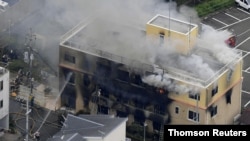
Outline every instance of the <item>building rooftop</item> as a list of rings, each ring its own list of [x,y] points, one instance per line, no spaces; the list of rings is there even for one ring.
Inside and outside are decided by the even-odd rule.
[[[134,70],[138,69],[156,74],[160,74],[168,78],[183,81],[189,84],[196,85],[200,87],[206,87],[215,81],[217,77],[223,73],[238,61],[241,59],[242,55],[241,51],[234,49],[227,49],[228,53],[228,56],[224,55],[224,61],[220,61],[222,56],[215,55],[212,49],[197,45],[186,55],[180,54],[176,52],[171,52],[171,53],[163,49],[157,44],[148,39],[146,35],[146,31],[141,27],[135,27],[117,22],[95,20],[90,22],[85,21],[80,23],[61,38],[60,44],[84,52],[130,66]],[[196,25],[173,19],[170,23],[170,25],[175,24],[171,30],[175,30],[184,34],[188,34]],[[168,28],[168,17],[157,15],[147,23]],[[166,53],[162,52],[166,51]]]
[[[100,138],[104,137],[114,130],[115,129],[121,124],[127,121],[127,118],[117,118],[111,115],[82,115],[76,116],[69,114],[68,115],[61,130],[61,131],[56,134],[50,139],[48,140],[54,141],[62,139],[60,138],[68,139],[80,141],[76,139],[91,138]]]
[[[193,28],[197,27],[197,25],[190,23],[185,22],[177,19],[167,17],[163,15],[156,15],[155,17],[151,19],[148,23],[149,24],[160,27],[164,27],[166,29],[177,32],[184,34],[189,34],[190,31],[194,29]]]

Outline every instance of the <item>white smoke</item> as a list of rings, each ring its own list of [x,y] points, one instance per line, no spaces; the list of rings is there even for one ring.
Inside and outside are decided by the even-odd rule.
[[[179,94],[183,94],[188,93],[192,91],[193,92],[198,92],[198,88],[193,86],[183,84],[179,84],[174,80],[170,78],[168,74],[152,74],[147,76],[146,76],[142,78],[142,80],[143,82],[148,84],[152,86],[159,87],[169,91],[178,92]]]
[[[72,25],[76,25],[79,21],[96,12],[101,10],[101,15],[98,20],[98,22],[92,23],[90,27],[84,31],[85,35],[80,36],[79,39],[84,46],[87,42],[95,45],[94,47],[126,58],[132,60],[130,63],[134,66],[141,67],[136,64],[136,61],[138,61],[152,65],[156,64],[163,68],[169,66],[186,71],[193,75],[202,79],[207,79],[215,73],[213,69],[203,60],[202,56],[195,55],[185,56],[176,54],[175,46],[175,42],[166,43],[165,46],[160,46],[149,37],[145,37],[142,33],[144,31],[138,32],[138,30],[145,30],[145,26],[148,21],[157,14],[160,14],[184,21],[199,24],[200,21],[195,10],[186,6],[177,7],[175,2],[168,3],[161,0],[107,0],[103,1],[97,0],[73,0],[69,1],[65,0],[47,0],[45,13],[51,20],[55,20],[57,24],[66,29]],[[204,28],[197,42],[197,45],[209,49],[218,60],[226,65],[235,55],[234,52],[228,48],[224,41],[227,39],[230,33],[226,31],[217,31],[213,29]],[[158,74],[160,75],[150,75],[143,78],[144,82],[157,87],[161,87],[175,91],[186,92],[190,91],[193,88],[177,84],[166,75]],[[48,38],[52,35],[51,31],[47,31]],[[113,32],[114,31],[120,31],[117,34]],[[45,31],[44,26],[41,30]],[[134,27],[130,29],[126,27]],[[171,28],[176,25],[171,25]]]
[[[198,39],[197,44],[199,46],[206,48],[213,53],[213,56],[217,58],[221,63],[226,64],[230,63],[232,60],[233,58],[234,60],[236,55],[237,57],[235,50],[232,49],[228,47],[228,46],[225,42],[231,35],[232,37],[232,33],[227,30],[219,31],[210,26],[204,25],[202,26],[202,30]]]

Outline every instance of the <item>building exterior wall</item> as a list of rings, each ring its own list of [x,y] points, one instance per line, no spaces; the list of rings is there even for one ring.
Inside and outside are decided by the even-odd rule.
[[[167,110],[170,116],[170,124],[229,124],[233,124],[233,119],[236,115],[240,113],[240,101],[241,95],[240,91],[242,78],[241,73],[242,61],[238,61],[238,63],[236,64],[230,80],[228,81],[229,70],[227,70],[216,78],[214,83],[212,83],[206,87],[200,89],[199,93],[200,99],[197,103],[197,100],[190,98],[188,93],[184,94],[177,94],[172,92],[168,93],[168,98],[174,101],[171,104],[167,105],[168,109]],[[92,56],[91,60],[92,64],[91,67],[87,70],[83,68],[84,61],[78,64],[79,60],[84,60],[84,58],[90,58],[84,53],[77,53],[76,54],[77,50],[61,47],[61,54],[72,52],[72,55],[77,54],[75,64],[69,63],[62,60],[60,65],[69,69],[75,73],[76,77],[74,87],[80,90],[76,91],[78,96],[79,95],[83,97],[76,97],[76,106],[77,111],[85,108],[90,109],[94,107],[97,110],[98,105],[96,101],[94,102],[90,102],[88,106],[82,106],[85,104],[77,104],[80,103],[84,103],[84,95],[88,95],[89,100],[91,96],[83,92],[88,92],[82,90],[82,85],[84,75],[92,76],[95,71],[96,67],[95,61],[100,60],[100,58]],[[199,112],[199,122],[192,120],[188,119],[188,112],[190,111]],[[226,92],[232,88],[231,104],[226,103]],[[217,106],[217,114],[211,118],[209,108],[215,105]],[[109,114],[115,114],[117,109],[113,109],[110,106]],[[214,93],[214,96],[212,96],[212,91],[216,85],[218,88],[218,92]],[[128,124],[134,122],[134,117],[129,115],[129,119]],[[178,114],[175,113],[176,107],[180,108]],[[151,124],[149,124],[149,129],[153,130]],[[92,85],[93,92],[95,91],[95,86]],[[229,114],[226,118],[220,115],[224,115]],[[95,114],[99,111],[95,111],[91,114]],[[222,109],[230,109],[230,111],[224,110]],[[185,84],[183,81],[179,83]],[[91,82],[95,85],[96,82]],[[154,110],[148,110],[152,112]],[[149,107],[145,110],[150,109]]]
[[[104,137],[103,141],[126,141],[126,122],[123,123],[119,126],[118,126],[114,129],[113,130],[111,133]]]
[[[9,129],[9,71],[6,69],[1,67],[0,70],[0,128]]]
[[[103,59],[97,57],[97,56],[94,57],[90,55],[86,55],[86,53],[82,52],[79,55],[79,51],[77,54],[77,50],[71,48],[67,48],[62,46],[60,48],[61,63],[60,61],[60,68],[59,70],[61,78],[60,82],[64,82],[65,80],[65,76],[63,72],[63,69],[68,69],[74,73],[76,77],[74,85],[70,84],[68,85],[73,85],[76,90],[76,95],[80,95],[83,97],[76,97],[75,101],[77,101],[75,105],[76,112],[80,111],[81,110],[88,112],[92,114],[96,114],[100,111],[98,111],[98,106],[107,104],[106,106],[109,107],[108,113],[116,115],[117,114],[117,110],[121,111],[126,112],[128,117],[128,121],[127,124],[129,125],[136,121],[135,120],[133,115],[136,111],[137,110],[141,111],[144,117],[145,115],[146,118],[145,112],[146,110],[149,114],[150,113],[158,115],[157,113],[154,113],[153,105],[149,105],[144,108],[146,109],[142,109],[134,106],[133,102],[131,101],[125,104],[123,104],[119,105],[113,104],[118,102],[118,97],[114,96],[110,93],[108,97],[109,101],[105,96],[96,97],[96,100],[94,97],[96,94],[96,87],[98,82],[92,80],[93,76],[94,77],[96,70],[97,67],[96,62],[98,62]],[[126,89],[128,90],[127,91],[131,88],[134,88],[134,86],[130,86],[132,84],[122,82],[122,81],[116,79],[115,76],[116,72],[115,71],[110,73],[113,74],[107,79],[107,83],[109,81],[114,81],[114,83],[123,85],[125,87],[130,87]],[[76,57],[75,63],[70,63],[62,59],[65,53],[68,54],[70,53]],[[82,83],[84,83],[84,76],[89,76],[87,77],[91,80],[89,86],[86,86]],[[92,68],[84,68],[84,64],[87,58],[91,60],[90,67]],[[152,132],[153,130],[153,125],[151,125],[149,120],[148,128],[149,127]],[[61,102],[64,107],[64,103],[63,96]],[[161,114],[159,115],[163,117],[162,118],[167,115]],[[83,106],[77,103],[84,103]],[[80,61],[78,60],[82,60],[82,62],[80,63],[76,63]],[[88,99],[87,103],[84,99]],[[106,64],[110,64],[105,61],[102,61],[108,63]],[[167,97],[166,94],[165,97]],[[111,65],[112,66],[115,64]],[[153,118],[155,117],[150,117]],[[158,121],[161,122],[163,121]]]
[[[198,27],[195,28],[187,34],[175,32],[175,31],[164,28],[162,28],[158,26],[150,24],[146,24],[146,32],[148,36],[153,37],[156,41],[158,40],[160,45],[161,40],[160,38],[160,34],[163,34],[164,36],[164,41],[163,45],[167,46],[167,45],[176,47],[175,49],[179,52],[185,54],[186,54],[190,51],[189,50],[193,48],[196,42],[196,41],[198,34]],[[170,43],[168,42],[171,41]]]
[[[75,90],[65,94],[70,96],[66,98],[62,96],[62,106],[66,103],[67,98],[71,98],[75,95],[73,99],[76,102],[70,105],[78,111],[81,110],[87,111],[92,114],[98,114],[99,112],[103,114],[117,114],[118,117],[120,111],[128,117],[128,125],[138,121],[139,118],[141,123],[145,122],[149,123],[147,128],[152,131],[161,129],[158,124],[234,124],[234,117],[240,113],[241,109],[241,105],[240,101],[241,97],[242,71],[242,59],[240,58],[232,64],[226,64],[216,75],[212,76],[208,83],[197,84],[188,82],[181,79],[172,79],[176,84],[185,86],[195,88],[195,92],[191,91],[184,93],[169,91],[163,91],[163,93],[159,93],[160,88],[149,86],[145,83],[135,84],[133,81],[135,75],[144,75],[146,70],[135,72],[131,71],[125,65],[89,52],[79,50],[81,49],[60,44],[60,68],[59,70],[61,82],[64,81],[66,77],[65,72],[73,71],[74,77],[74,81],[67,85],[71,85]],[[190,50],[195,44],[196,39],[198,32],[198,27],[191,30],[189,34],[181,34],[153,25],[147,24],[146,29],[147,35],[152,36],[157,40],[162,32],[167,39],[170,33],[172,38],[176,38],[176,40],[181,40],[185,43],[176,48],[182,53],[188,54]],[[149,103],[144,103],[140,105],[143,98],[147,98],[151,100]],[[131,97],[141,97],[139,102],[132,98],[128,99],[125,95]],[[139,95],[134,95],[134,89],[140,89]],[[123,78],[119,78],[120,71],[124,74]],[[101,88],[102,92],[98,96],[98,89]],[[123,96],[116,94],[117,93],[122,93],[119,91],[123,91]],[[157,105],[153,100],[155,100],[161,105]],[[236,60],[234,57],[232,60]]]

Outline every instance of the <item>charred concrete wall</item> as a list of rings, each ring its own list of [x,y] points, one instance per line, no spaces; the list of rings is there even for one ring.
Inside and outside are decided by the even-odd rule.
[[[62,106],[68,106],[77,110],[75,112],[84,111],[91,114],[95,114],[99,113],[104,114],[113,114],[120,117],[130,117],[128,123],[136,122],[140,124],[146,121],[152,122],[152,130],[156,129],[160,130],[161,125],[169,123],[169,112],[167,111],[167,107],[172,101],[167,97],[168,91],[154,87],[142,82],[141,77],[143,76],[143,72],[134,72],[125,65],[91,55],[61,47],[60,53],[61,57],[59,73],[65,77],[70,71],[74,74],[62,94],[61,100]],[[74,56],[78,59],[70,63],[63,59],[65,53]],[[64,78],[61,78],[62,81]]]

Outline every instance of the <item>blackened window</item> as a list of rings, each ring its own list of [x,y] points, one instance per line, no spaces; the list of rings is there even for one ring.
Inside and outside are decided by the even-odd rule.
[[[105,64],[101,62],[96,62],[97,67],[96,68],[96,72],[99,76],[103,77],[107,77],[110,76],[111,72],[111,67],[110,66]]]
[[[89,86],[90,84],[90,79],[88,75],[86,74],[84,74],[83,79],[83,83],[85,86]]]
[[[71,77],[69,81],[69,83],[75,84],[75,73],[72,73]]]
[[[128,113],[126,112],[121,111],[117,110],[116,114],[117,112],[117,117],[128,117]]]
[[[144,112],[144,111],[137,109],[136,109],[134,113],[134,122],[139,124],[143,124],[144,123],[146,118]]]
[[[231,69],[229,69],[227,79],[227,81],[230,81],[233,73],[233,70]]]
[[[191,92],[189,94],[189,98],[197,100],[200,100],[200,94],[199,93],[195,93],[195,94]]]
[[[138,74],[132,74],[131,77],[131,82],[137,85],[141,85],[142,84],[142,80],[140,75]]]
[[[4,107],[3,106],[3,100],[1,100],[0,103],[0,108]]]
[[[117,73],[118,79],[124,81],[129,82],[129,72],[122,70],[118,70]]]
[[[65,68],[63,69],[63,74],[64,74],[65,79],[70,79],[68,80],[69,83],[74,84],[75,83],[75,74],[71,70]],[[72,73],[72,74],[71,73]],[[71,75],[70,74],[71,74]]]
[[[217,113],[217,106],[212,107],[210,109],[211,117],[215,116]]]
[[[157,104],[155,105],[154,106],[154,113],[159,114],[165,114],[165,109],[163,104],[159,105],[161,104]]]
[[[161,130],[161,125],[162,127],[161,123],[154,121],[153,122],[153,129],[159,131]]]
[[[63,90],[61,100],[62,98],[62,105],[66,106],[67,107],[72,108],[74,109],[76,105],[76,91],[75,86],[71,85],[66,85],[64,89]]]
[[[159,35],[160,39],[160,45],[164,43],[164,38],[165,34],[162,32],[161,31]]]
[[[189,110],[188,113],[188,119],[198,122],[197,121],[199,122],[199,113]]]
[[[0,90],[3,90],[3,80],[1,80],[0,83]]]
[[[226,102],[227,104],[231,104],[231,101],[232,89],[231,89],[227,91],[226,96]]]
[[[216,85],[212,90],[212,96],[214,96],[218,91],[218,86]]]
[[[75,65],[75,57],[73,56],[68,54],[64,54],[64,60],[70,62],[70,63],[74,63]]]
[[[109,114],[109,108],[105,106],[99,105],[98,106],[98,113],[105,114]]]
[[[175,113],[178,114],[179,112],[179,107],[175,107]]]

